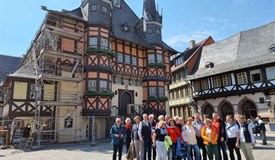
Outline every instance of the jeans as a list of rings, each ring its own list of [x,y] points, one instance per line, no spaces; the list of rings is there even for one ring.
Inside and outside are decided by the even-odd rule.
[[[215,155],[215,160],[221,160],[219,156],[219,154],[218,145],[216,144],[207,144],[209,145],[205,145],[207,151],[208,159],[210,160],[214,160],[213,158]]]
[[[195,154],[195,160],[200,160],[200,151],[198,145],[196,144],[190,145],[192,144],[188,144],[187,147],[187,156],[188,160],[191,160],[191,156],[190,155],[191,149],[193,149]]]
[[[158,160],[166,160],[167,156],[166,148],[165,147],[163,141],[156,141],[156,153],[157,151],[156,158]]]
[[[242,160],[241,159],[240,149],[236,147],[236,138],[228,138],[227,143],[228,148],[230,155],[230,160],[235,160],[234,153],[234,149],[237,155],[238,160]]]
[[[146,160],[146,152],[148,156],[148,160],[151,160],[152,144],[152,141],[150,140],[145,140],[143,143],[144,147],[143,154],[143,159]]]
[[[218,141],[218,149],[219,159],[222,160],[222,158],[220,150],[222,150],[223,156],[223,160],[228,160],[228,156],[227,155],[225,141],[221,142],[222,141]]]
[[[176,155],[177,143],[178,142],[174,143],[173,142],[171,150],[172,154],[172,160],[180,160],[183,158],[181,157]]]
[[[137,160],[142,160],[142,156],[141,158],[142,154],[143,146],[141,142],[139,141],[141,140],[136,139],[135,138],[134,143],[136,154],[136,156]]]
[[[117,156],[117,150],[119,153],[119,160],[121,160],[122,156],[123,142],[121,139],[119,142],[119,144],[113,145],[113,160],[116,160]]]

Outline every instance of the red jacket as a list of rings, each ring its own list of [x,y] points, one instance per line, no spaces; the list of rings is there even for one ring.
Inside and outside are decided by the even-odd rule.
[[[170,136],[171,139],[173,143],[176,143],[178,139],[178,135],[183,141],[183,138],[179,128],[176,126],[174,127],[176,128],[169,128],[171,127],[167,128],[167,135]]]

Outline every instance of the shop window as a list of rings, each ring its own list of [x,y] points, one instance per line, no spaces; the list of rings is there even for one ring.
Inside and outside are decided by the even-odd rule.
[[[244,84],[248,83],[247,75],[246,72],[240,72],[242,73],[237,73],[237,76],[238,84]]]
[[[261,71],[258,69],[259,70],[254,70],[250,71],[251,78],[251,82],[258,82],[262,81],[261,75]]]

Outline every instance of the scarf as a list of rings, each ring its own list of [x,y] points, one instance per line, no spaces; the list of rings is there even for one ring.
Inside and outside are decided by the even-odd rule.
[[[131,124],[126,124],[125,127],[127,129],[131,129]]]

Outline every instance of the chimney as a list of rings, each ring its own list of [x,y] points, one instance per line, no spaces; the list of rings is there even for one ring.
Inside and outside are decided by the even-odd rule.
[[[189,43],[189,49],[192,49],[195,45],[195,40],[191,40]]]

